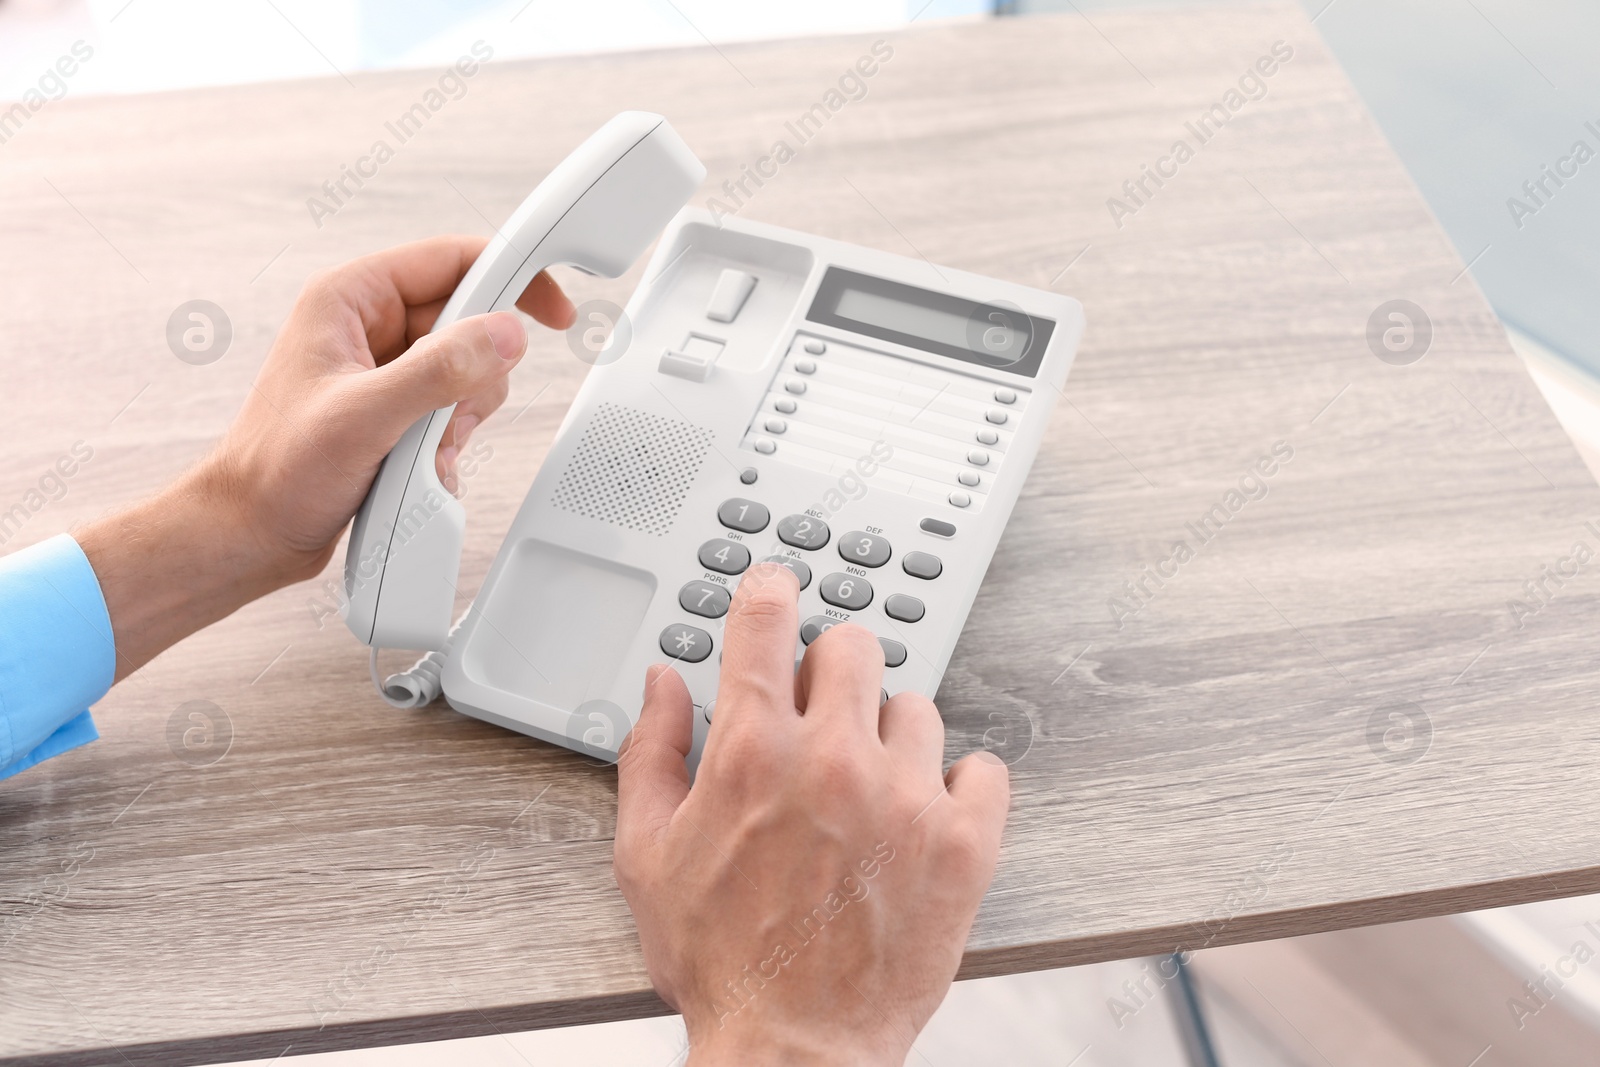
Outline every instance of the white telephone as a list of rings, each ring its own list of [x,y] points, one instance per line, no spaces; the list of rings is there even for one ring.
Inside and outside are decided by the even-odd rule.
[[[626,112],[605,125],[541,182],[464,277],[437,324],[510,306],[539,269],[562,263],[616,277],[667,227],[613,344],[588,374],[480,590],[454,632],[449,629],[464,528],[462,507],[438,482],[433,459],[451,409],[418,420],[386,460],[353,525],[345,569],[351,631],[374,648],[374,681],[391,704],[416,707],[442,693],[458,711],[611,761],[639,713],[645,667],[673,660],[696,702],[695,760],[715,710],[721,623],[740,575],[755,561],[771,557],[794,569],[802,584],[797,652],[833,623],[852,620],[878,633],[885,655],[885,694],[913,689],[933,696],[1065,381],[1082,329],[1082,309],[1074,299],[766,225],[682,209],[706,171],[662,117]],[[375,668],[377,647],[431,650],[412,670],[379,682]]]

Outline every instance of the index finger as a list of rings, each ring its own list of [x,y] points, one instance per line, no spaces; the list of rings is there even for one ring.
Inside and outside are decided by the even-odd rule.
[[[757,713],[779,709],[794,713],[794,676],[796,643],[798,639],[798,579],[789,568],[774,563],[758,563],[746,571],[732,599],[724,631],[724,646],[718,692],[718,707],[732,710],[754,705]],[[719,712],[714,722],[726,721],[729,715]]]

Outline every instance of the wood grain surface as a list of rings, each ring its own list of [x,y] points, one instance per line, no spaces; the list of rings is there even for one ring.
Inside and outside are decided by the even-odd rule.
[[[1066,293],[1083,301],[1090,325],[1073,376],[940,693],[953,758],[988,740],[1013,763],[1014,803],[998,874],[971,934],[965,977],[1286,936],[1600,889],[1595,563],[1561,564],[1579,540],[1600,551],[1600,494],[1359,99],[1296,8],[1269,5],[920,26],[886,35],[894,56],[739,211],[743,215]],[[437,707],[395,713],[372,694],[365,655],[312,582],[257,603],[161,657],[97,705],[101,741],[0,784],[0,1063],[183,1064],[659,1014],[610,865],[615,772]],[[868,36],[529,62],[492,59],[335,214],[315,224],[305,202],[438,82],[431,70],[49,105],[0,149],[0,388],[9,402],[0,509],[22,500],[79,440],[94,456],[16,530],[9,551],[148,493],[202,454],[236,410],[304,276],[364,251],[443,231],[488,232],[570,148],[620,108],[665,112],[710,168],[701,204],[758,159],[872,47]],[[465,484],[470,527],[461,588],[473,593],[585,369],[562,336],[543,335],[517,374],[508,407],[480,431],[494,454]],[[1154,164],[1280,40],[1294,54],[1119,227],[1106,202]],[[223,359],[192,367],[168,350],[168,315],[198,297],[223,306],[235,333]],[[1434,336],[1420,362],[1390,366],[1368,347],[1368,317],[1397,297],[1424,308]],[[615,282],[564,275],[576,297],[623,300],[639,272]],[[1572,571],[1519,620],[1507,603],[1558,565]],[[1158,585],[1143,576],[1183,538],[1193,552]],[[1204,544],[1187,527],[1220,503],[1227,521]],[[1275,446],[1293,457],[1246,480]],[[1143,577],[1137,613],[1112,608]]]

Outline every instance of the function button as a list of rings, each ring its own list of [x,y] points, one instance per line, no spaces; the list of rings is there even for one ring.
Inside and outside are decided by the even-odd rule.
[[[921,620],[925,614],[925,608],[922,602],[917,598],[902,594],[895,594],[888,597],[884,603],[884,611],[890,618],[907,623],[913,623]]]
[[[743,545],[723,539],[713,539],[702,545],[698,552],[698,558],[701,565],[708,570],[729,575],[738,575],[749,567],[751,559],[748,549]]]
[[[968,462],[976,466],[986,466],[990,460],[990,454],[986,451],[982,449],[972,449],[967,456]]]
[[[980,475],[975,471],[967,469],[959,470],[957,476],[960,483],[965,486],[974,487],[979,485],[981,481]]]
[[[897,667],[903,664],[907,658],[906,650],[903,644],[889,639],[880,637],[878,639],[884,653],[886,667]]]
[[[708,618],[720,618],[727,613],[731,598],[729,592],[723,587],[706,582],[697,580],[686,583],[680,591],[679,600],[680,606],[688,612]]]
[[[713,321],[730,324],[736,319],[757,282],[757,278],[746,272],[730,268],[722,270],[714,289],[706,311],[707,317]]]
[[[942,561],[937,557],[929,553],[914,551],[906,554],[903,560],[903,568],[906,573],[912,576],[927,580],[938,578],[942,572]]]
[[[718,519],[725,527],[746,533],[756,533],[764,529],[771,518],[768,509],[761,504],[742,498],[730,498],[718,508]]]
[[[809,566],[803,561],[796,557],[784,555],[775,555],[762,558],[761,562],[779,564],[792,571],[799,580],[800,589],[804,590],[809,586],[811,579],[811,572]]]
[[[802,624],[800,634],[802,642],[806,645],[813,643],[820,635],[840,621],[824,616],[812,616]]]
[[[784,387],[787,392],[794,395],[802,395],[806,390],[807,386],[805,381],[797,379],[790,379],[785,382]]]
[[[957,530],[955,525],[946,521],[930,517],[922,519],[918,527],[923,531],[940,537],[949,538],[956,534]]]
[[[712,638],[707,632],[689,625],[676,624],[667,627],[661,633],[659,642],[662,652],[673,660],[690,663],[697,663],[706,659],[712,650]]]
[[[839,543],[839,555],[847,561],[864,567],[875,568],[880,567],[890,559],[892,552],[892,547],[885,537],[854,531],[842,536]]]
[[[771,417],[765,421],[764,426],[767,432],[774,434],[781,434],[787,431],[787,423],[784,419],[776,417]]]
[[[964,491],[958,490],[951,493],[948,498],[948,502],[954,507],[963,508],[970,506],[972,499],[970,495]]]
[[[848,610],[859,610],[869,606],[873,597],[873,587],[863,578],[841,573],[833,573],[822,579],[818,589],[822,599],[830,605]]]
[[[777,450],[777,443],[768,437],[758,437],[755,441],[753,446],[758,453],[765,455],[771,455]]]
[[[758,471],[754,468],[746,468],[741,471],[739,476],[741,483],[747,485],[754,484],[758,478]]]
[[[994,429],[984,428],[976,431],[976,440],[982,444],[992,446],[998,444],[999,440],[999,435]]]
[[[823,341],[815,339],[806,340],[804,347],[807,352],[813,355],[823,355],[827,350],[827,346]]]
[[[788,516],[780,521],[777,528],[778,538],[785,544],[802,549],[813,550],[819,549],[826,545],[831,535],[830,529],[822,520],[801,514]]]
[[[808,375],[814,374],[817,368],[816,361],[809,359],[800,359],[795,362],[794,367],[797,373]]]
[[[998,409],[990,409],[985,416],[988,422],[995,425],[1004,425],[1008,420],[1009,416],[1006,411]]]
[[[1016,403],[1017,398],[1017,393],[1012,389],[1003,387],[995,389],[994,398],[999,403],[1008,405]]]
[[[793,414],[797,409],[797,403],[792,399],[785,396],[774,401],[774,409],[783,414]]]

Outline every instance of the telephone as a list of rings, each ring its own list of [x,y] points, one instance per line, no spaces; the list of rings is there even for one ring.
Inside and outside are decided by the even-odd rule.
[[[510,306],[539,269],[562,263],[615,278],[666,230],[608,345],[587,375],[476,597],[453,630],[450,623],[464,529],[463,509],[436,477],[434,455],[452,409],[441,409],[413,424],[386,460],[353,524],[345,570],[349,628],[373,650],[374,683],[392,705],[417,707],[442,693],[455,710],[612,762],[639,712],[646,666],[670,660],[683,677],[695,702],[695,762],[715,711],[721,625],[740,577],[753,562],[772,559],[794,570],[802,587],[796,653],[838,621],[857,621],[878,635],[885,660],[884,696],[909,689],[933,696],[1065,382],[1084,323],[1077,300],[828,239],[684,207],[707,172],[662,117],[629,111],[608,122],[541,182],[463,278],[436,325]],[[379,681],[378,647],[427,650],[413,669]]]

